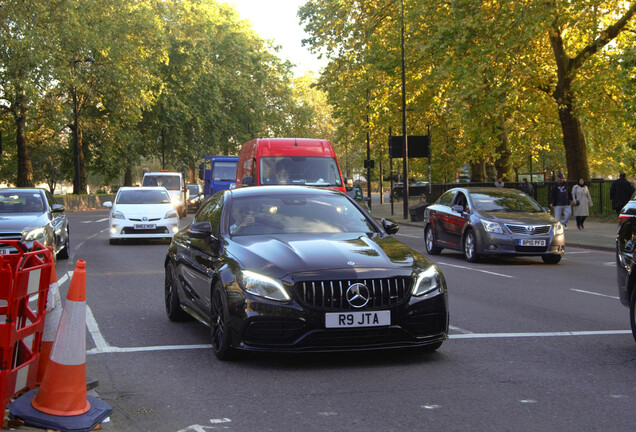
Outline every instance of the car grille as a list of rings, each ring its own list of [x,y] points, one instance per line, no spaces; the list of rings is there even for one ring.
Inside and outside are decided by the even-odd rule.
[[[122,229],[121,233],[124,234],[168,234],[169,230],[165,227],[158,227],[154,229],[135,229],[132,227],[126,227]]]
[[[22,234],[20,233],[0,233],[0,241],[5,240],[21,240],[22,238]]]
[[[521,253],[527,252],[538,253],[547,252],[547,246],[542,246],[538,247],[536,246],[515,246],[515,251]]]
[[[371,308],[391,306],[401,303],[409,296],[411,288],[411,277],[395,277],[392,278],[328,281],[306,281],[295,284],[295,292],[302,303],[312,308],[328,310],[358,310],[350,305],[346,297],[346,292],[351,285],[357,283],[363,284],[369,289],[370,298],[366,308]]]
[[[549,233],[551,225],[518,225],[506,224],[506,226],[511,232],[515,234],[528,235],[545,235]],[[528,230],[528,227],[533,228]]]
[[[149,222],[156,221],[157,221],[161,219],[162,218],[151,218],[146,220]],[[129,220],[134,221],[142,221],[142,219],[140,218],[129,218]],[[145,220],[144,222],[146,222]]]

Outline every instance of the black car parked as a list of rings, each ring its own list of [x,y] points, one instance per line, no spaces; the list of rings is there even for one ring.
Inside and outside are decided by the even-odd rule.
[[[620,303],[630,308],[630,323],[634,339],[636,340],[636,292],[635,288],[636,284],[635,260],[636,240],[636,218],[632,217],[625,220],[620,227],[617,235],[616,244],[617,278]]]
[[[227,359],[234,349],[283,352],[361,350],[388,348],[418,347],[428,351],[436,350],[448,336],[448,306],[445,280],[441,272],[430,260],[391,237],[399,228],[393,221],[376,222],[348,196],[332,190],[297,186],[262,186],[227,190],[217,193],[205,202],[190,224],[174,236],[165,261],[165,304],[168,317],[175,322],[191,316],[211,327],[212,346],[218,359]]]

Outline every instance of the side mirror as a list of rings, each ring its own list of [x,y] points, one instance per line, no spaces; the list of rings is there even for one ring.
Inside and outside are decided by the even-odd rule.
[[[455,205],[451,207],[451,210],[454,212],[460,213],[460,214],[464,212],[464,206],[460,205]]]
[[[204,180],[204,167],[205,163],[203,161],[201,164],[200,162],[198,174],[199,179]]]
[[[354,184],[352,179],[345,179],[345,188],[347,191],[351,191],[353,188],[353,184]]]
[[[191,224],[187,231],[189,236],[191,237],[203,239],[208,238],[212,235],[212,227],[210,222],[198,222]]]
[[[52,213],[60,213],[65,211],[65,207],[63,205],[59,204],[53,204],[51,209]]]
[[[112,203],[111,201],[107,201],[103,203],[103,207],[110,208],[112,208]]]
[[[398,232],[399,228],[399,227],[398,223],[393,220],[389,219],[383,219],[385,218],[381,219],[381,223],[384,229],[387,233],[387,234],[392,235]]]
[[[251,186],[255,185],[254,180],[255,179],[251,176],[244,176],[242,180],[242,185],[245,186]]]

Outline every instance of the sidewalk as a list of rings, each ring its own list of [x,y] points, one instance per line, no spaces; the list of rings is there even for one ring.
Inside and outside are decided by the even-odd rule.
[[[616,223],[610,222],[599,222],[585,221],[585,231],[579,231],[576,227],[576,221],[572,217],[568,222],[568,229],[565,233],[565,241],[566,247],[577,247],[609,251],[615,251],[615,242],[617,231],[617,227]],[[423,240],[423,222],[413,222],[409,219],[403,219],[403,206],[401,202],[394,204],[394,214],[391,216],[391,203],[380,204],[374,201],[371,209],[371,213],[376,219],[386,218],[390,218],[402,225],[422,228],[422,242]]]

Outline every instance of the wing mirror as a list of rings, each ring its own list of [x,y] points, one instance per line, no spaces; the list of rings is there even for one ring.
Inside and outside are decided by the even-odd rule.
[[[253,186],[254,184],[254,180],[252,176],[244,176],[242,180],[242,185],[245,186]]]
[[[103,203],[103,207],[110,208],[112,208],[112,203],[111,201],[107,201]]]
[[[381,223],[385,231],[390,235],[397,233],[399,229],[399,227],[398,223],[393,220],[389,219],[384,219],[384,217],[381,221]]]
[[[65,209],[64,205],[58,204],[53,204],[51,208],[52,213],[60,213],[65,211]]]
[[[451,209],[453,212],[462,213],[464,212],[464,206],[460,205],[455,205],[451,207]]]

